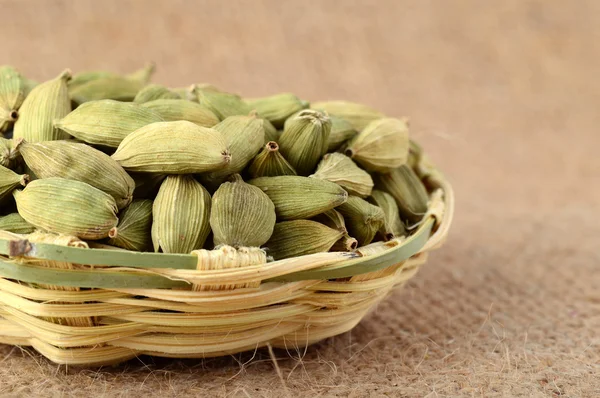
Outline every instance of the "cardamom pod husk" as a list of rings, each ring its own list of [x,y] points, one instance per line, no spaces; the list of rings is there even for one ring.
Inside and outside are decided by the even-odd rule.
[[[11,170],[6,167],[0,166],[0,203],[2,203],[14,190],[20,186],[26,186],[29,181],[29,175],[26,174],[20,175]]]
[[[158,114],[166,121],[179,121],[183,120],[192,122],[203,127],[213,127],[219,123],[219,118],[210,110],[204,106],[198,103],[183,99],[159,99],[143,103],[142,106]]]
[[[422,182],[410,166],[404,165],[386,174],[382,174],[378,176],[376,184],[378,188],[392,195],[397,203],[402,219],[406,220],[412,223],[418,223],[423,217],[428,209],[428,196],[427,191]]]
[[[53,123],[57,119],[65,117],[71,110],[71,103],[68,95],[67,82],[71,77],[71,72],[65,69],[57,78],[43,83],[35,87],[25,99],[19,110],[19,116],[14,126],[13,138],[22,138],[29,142],[37,142],[64,139],[68,138],[68,134],[56,128]]]
[[[310,104],[306,101],[300,100],[296,95],[289,93],[282,93],[260,98],[246,99],[246,102],[251,108],[256,110],[260,116],[268,120],[277,128],[282,128],[286,119],[300,110],[308,108]]]
[[[153,200],[135,200],[119,213],[119,221],[117,227],[117,233],[108,242],[110,245],[133,251],[149,251],[152,247],[152,241],[151,232],[153,217],[152,219]]]
[[[0,216],[0,231],[6,231],[19,234],[27,234],[32,233],[35,229],[35,227],[26,221],[17,213],[12,213],[4,216]]]
[[[407,162],[409,149],[409,133],[407,121],[393,118],[383,118],[372,122],[368,125],[356,136],[349,142],[345,150],[345,154],[354,160],[367,170],[373,172],[388,172],[399,167]]]
[[[343,233],[314,221],[306,220],[294,220],[292,221],[286,221],[275,224],[273,235],[266,245],[269,255],[278,260],[329,251],[335,243],[343,237]]]
[[[272,234],[276,219],[275,209],[274,205],[267,195],[260,189],[243,181],[237,173],[231,181],[223,183],[213,195],[213,208],[210,220],[211,227],[214,235],[214,246],[227,245],[235,247],[259,247],[267,242]]]
[[[313,178],[294,176],[278,176],[276,177],[262,177],[250,180],[248,183],[256,186],[263,190],[274,204],[278,220],[289,220],[310,218],[334,208],[344,203],[348,199],[348,195],[346,191],[338,185],[330,182]]]
[[[383,210],[385,217],[385,221],[384,225],[379,232],[383,239],[386,241],[396,238],[402,237],[408,235],[405,226],[400,217],[398,206],[392,196],[386,192],[379,190],[373,190],[369,201]]]
[[[331,153],[325,155],[319,164],[315,173],[310,176],[311,177],[329,181],[337,184],[346,190],[349,194],[361,197],[366,197],[370,195],[374,185],[372,178],[369,173],[359,167],[348,157],[340,153]]]
[[[346,222],[346,226],[350,235],[358,240],[360,246],[366,245],[372,242],[378,231],[384,226],[385,220],[385,215],[382,209],[369,203],[363,199],[355,196],[350,196],[345,204],[340,205],[337,209],[344,217]]]
[[[25,162],[39,179],[57,177],[84,182],[109,194],[114,198],[119,209],[126,207],[131,202],[135,184],[133,180],[117,162],[108,155],[85,144],[60,140],[62,141],[49,141],[37,143],[26,143],[22,145],[20,150]]]
[[[25,189],[12,192],[16,201],[19,214],[29,223],[40,229],[54,233],[74,236],[81,239],[96,240],[108,237],[116,232],[117,218],[117,207],[113,197],[90,185],[79,181],[56,178],[48,178],[32,181]]]
[[[83,104],[60,120],[56,121],[54,125],[74,137],[90,144],[115,148],[132,132],[146,125],[164,121],[162,117],[155,112],[140,105],[112,100],[101,100],[97,101],[91,101]]]
[[[189,254],[194,250],[201,249],[210,232],[211,197],[206,189],[190,175],[169,175],[163,182],[153,205],[153,219],[151,232],[155,253],[161,249],[165,253],[178,253]]]
[[[152,123],[137,130],[126,137],[112,156],[126,171],[166,174],[190,174],[207,172],[222,169],[230,163],[231,157],[226,140],[221,133],[213,129],[202,127],[187,121]]]
[[[326,115],[320,112],[312,110],[303,110],[285,122],[284,130],[279,139],[278,143],[282,154],[294,168],[299,175],[308,175],[313,172],[317,164],[321,158],[327,151],[329,137],[331,129],[331,121]]]
[[[177,93],[171,90],[164,86],[157,84],[149,84],[139,91],[132,102],[141,104],[160,99],[181,99],[182,97]]]
[[[15,139],[8,139],[0,137],[0,166],[13,169],[17,161],[20,157],[20,148],[23,142],[23,138]]]
[[[209,109],[221,120],[223,120],[230,116],[243,115],[248,115],[252,109],[236,94],[227,93],[199,87],[200,86],[196,86],[192,89],[197,101],[202,105]]]
[[[250,165],[248,171],[251,177],[255,178],[262,177],[268,177],[288,175],[296,175],[296,171],[282,155],[279,151],[279,147],[277,143],[273,141],[269,141],[255,158]]]
[[[357,131],[363,130],[367,125],[373,121],[384,117],[384,114],[368,106],[354,102],[339,100],[332,101],[323,101],[310,104],[312,109],[322,110],[328,113],[329,115],[338,117],[346,120],[352,124]]]

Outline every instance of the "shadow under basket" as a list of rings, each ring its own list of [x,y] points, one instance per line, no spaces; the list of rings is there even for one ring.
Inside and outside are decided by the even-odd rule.
[[[165,357],[196,358],[222,356],[267,346],[284,348],[305,346],[350,330],[395,287],[400,287],[415,275],[431,250],[440,246],[446,238],[453,216],[454,199],[451,186],[425,157],[417,169],[430,194],[429,209],[422,221],[409,237],[371,244],[351,253],[329,252],[267,263],[266,253],[258,249],[239,250],[227,247],[212,251],[200,250],[188,255],[145,253],[78,247],[67,237],[54,236],[50,239],[25,238],[0,231],[0,343],[32,347],[53,362],[61,364],[96,366],[119,363],[143,354]]]

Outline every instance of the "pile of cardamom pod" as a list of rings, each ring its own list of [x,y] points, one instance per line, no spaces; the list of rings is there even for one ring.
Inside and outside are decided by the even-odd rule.
[[[344,101],[307,102],[287,93],[249,100],[202,83],[186,88],[171,88],[149,83],[153,65],[127,75],[96,71],[72,75],[68,69],[52,80],[38,84],[7,65],[0,72],[0,230],[26,235],[38,230],[96,242],[98,247],[116,247],[128,250],[182,253],[224,245],[236,247],[263,247],[274,260],[327,251],[349,251],[378,240],[407,236],[427,211],[427,190],[414,171],[421,152],[417,144],[409,138],[408,120],[389,117],[365,105]]]

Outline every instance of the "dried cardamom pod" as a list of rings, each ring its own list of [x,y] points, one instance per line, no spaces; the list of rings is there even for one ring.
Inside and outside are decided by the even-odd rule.
[[[248,172],[253,178],[262,177],[268,177],[288,175],[297,175],[294,169],[280,153],[278,144],[273,141],[269,141],[259,154],[254,159],[249,167]]]
[[[69,138],[66,133],[54,127],[53,121],[65,117],[71,110],[71,103],[68,95],[67,82],[71,77],[71,71],[65,70],[56,78],[36,86],[25,99],[19,111],[19,117],[14,126],[13,138],[22,138],[29,142],[37,142],[64,139]]]
[[[378,111],[368,106],[362,104],[346,101],[336,100],[334,101],[326,101],[314,103],[311,104],[311,108],[325,111],[330,115],[339,117],[345,119],[351,123],[356,130],[360,131],[366,127],[371,122],[377,119],[384,117],[385,115]]]
[[[333,229],[338,230],[346,235],[348,233],[343,215],[336,210],[335,209],[331,209],[316,216],[311,218],[311,220],[316,221]]]
[[[164,86],[157,84],[149,84],[139,91],[134,98],[133,102],[142,104],[148,102],[160,99],[181,99],[182,97],[177,93],[171,90]]]
[[[194,95],[199,103],[209,109],[221,120],[223,120],[230,116],[241,115],[248,115],[252,109],[237,95],[194,86],[193,89]]]
[[[314,221],[306,220],[294,220],[292,221],[286,221],[275,224],[273,235],[266,245],[269,254],[276,260],[296,257],[311,254],[329,251],[335,243],[343,237],[343,233]]]
[[[0,66],[0,133],[7,131],[9,127],[16,121],[19,115],[18,111],[25,97],[25,91],[23,79],[18,71],[12,67],[8,66]]]
[[[0,216],[0,231],[6,231],[19,234],[27,234],[32,233],[35,229],[35,227],[26,221],[17,213],[12,213],[5,216]]]
[[[346,190],[349,194],[361,197],[366,197],[370,195],[374,185],[373,181],[369,173],[360,168],[348,157],[340,153],[331,153],[325,155],[319,164],[315,173],[310,176],[311,177],[329,181],[337,184]]]
[[[333,245],[330,250],[331,251],[348,252],[356,250],[358,247],[358,240],[348,235],[345,235]]]
[[[22,76],[25,97],[26,97],[30,94],[33,89],[39,85],[39,83],[33,80],[26,77],[27,76]]]
[[[118,220],[116,203],[111,196],[88,184],[78,181],[59,178],[50,178],[31,181],[24,190],[18,190],[13,193],[16,201],[19,214],[28,222],[38,228],[50,232],[74,236],[82,239],[97,240],[109,237],[115,233]]]
[[[29,176],[26,174],[20,175],[9,169],[0,165],[0,203],[14,191],[17,187],[22,186],[26,186],[29,181]]]
[[[221,133],[213,129],[202,127],[187,121],[153,123],[143,127],[130,134],[122,141],[117,150],[112,156],[122,167],[129,171],[165,174],[188,174],[208,172],[224,168],[230,163],[231,157],[226,140]]]
[[[409,151],[407,163],[414,171],[420,162],[421,162],[422,156],[423,151],[421,146],[414,140],[410,139],[409,142]]]
[[[135,187],[133,195],[133,199],[154,199],[157,194],[161,184],[166,177],[167,176],[163,174],[145,173],[129,173],[130,177],[135,181]]]
[[[211,227],[213,232],[215,245],[227,245],[235,247],[259,247],[267,242],[271,236],[276,221],[275,208],[268,196],[260,189],[244,182],[237,173],[231,181],[223,183],[213,195],[213,208],[210,220]]]
[[[249,183],[258,187],[266,193],[274,204],[277,216],[279,220],[289,220],[309,218],[315,216],[340,205],[348,200],[348,195],[346,191],[336,184],[330,182],[312,178],[295,176],[279,176],[275,177],[261,177],[249,181]]]
[[[273,124],[266,119],[262,119],[264,123],[265,137],[265,144],[271,141],[273,141],[277,142],[280,136],[280,132],[273,126]]]
[[[20,147],[23,142],[23,138],[15,139],[7,139],[0,137],[0,166],[8,168],[13,168],[17,160],[20,156]]]
[[[301,110],[309,107],[309,102],[301,100],[296,96],[290,93],[282,93],[260,98],[246,99],[246,102],[251,108],[256,110],[260,116],[265,118],[268,120],[277,128],[283,127],[285,120],[292,115]]]
[[[332,152],[337,150],[347,141],[351,139],[359,133],[350,122],[345,119],[335,116],[330,115],[332,126],[331,131],[328,142],[328,152]]]
[[[419,222],[428,210],[428,196],[427,191],[422,182],[412,169],[408,165],[404,165],[386,174],[382,174],[378,176],[377,183],[377,187],[393,196],[398,206],[400,214],[403,219],[413,223]]]
[[[383,210],[356,196],[350,196],[346,202],[336,209],[344,216],[348,230],[351,236],[357,239],[361,247],[371,243],[378,231],[384,226],[385,220],[385,216]]]
[[[135,184],[133,180],[117,162],[109,156],[85,144],[62,141],[49,141],[37,143],[26,143],[22,145],[20,150],[25,162],[38,178],[46,178],[57,177],[84,182],[109,194],[114,198],[119,209],[126,207],[131,202]]]
[[[109,99],[121,101],[132,101],[140,90],[145,87],[155,70],[155,64],[150,64],[145,67],[128,75],[123,76],[109,72],[86,72],[76,75],[74,81],[69,86],[69,93],[71,98],[75,103],[80,104],[90,101]]]
[[[117,226],[117,233],[107,242],[111,245],[129,250],[140,251],[149,251],[152,247],[152,237],[151,237],[153,201],[149,200],[134,200],[131,204],[124,209],[119,215],[119,222]]]
[[[313,172],[321,157],[326,153],[328,145],[328,141],[331,129],[331,121],[326,115],[320,112],[312,110],[303,110],[296,115],[285,122],[284,130],[280,137],[278,142],[282,154],[294,168],[299,175],[308,175]]]
[[[345,154],[357,162],[367,170],[373,172],[388,172],[406,163],[408,157],[409,147],[409,134],[407,121],[393,118],[382,118],[371,123],[349,142],[345,150]]]
[[[203,177],[211,184],[223,182],[226,177],[241,172],[246,166],[257,154],[260,150],[264,141],[264,130],[263,119],[257,118],[254,112],[249,116],[230,116],[215,126],[213,128],[221,133],[229,144],[229,149],[231,153],[231,162],[225,167],[219,170],[208,173]]]
[[[153,205],[152,242],[157,253],[161,248],[164,253],[178,253],[189,254],[194,250],[201,249],[210,232],[209,222],[211,210],[211,197],[206,189],[190,175],[169,175],[163,182]]]
[[[385,217],[385,224],[379,232],[385,241],[389,241],[389,240],[407,235],[406,229],[400,217],[398,206],[392,196],[386,192],[379,190],[373,190],[369,201],[383,210]]]
[[[192,122],[203,127],[213,127],[219,123],[219,118],[209,109],[195,102],[184,99],[158,99],[142,104],[142,106],[153,111],[161,116],[166,121],[177,121],[184,120]]]
[[[134,131],[149,124],[164,121],[160,115],[151,110],[136,104],[122,102],[111,100],[98,100],[83,104],[60,120],[55,122],[55,126],[74,137],[90,144],[117,148],[124,138]]]

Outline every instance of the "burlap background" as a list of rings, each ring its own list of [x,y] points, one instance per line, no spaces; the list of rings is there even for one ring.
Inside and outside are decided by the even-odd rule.
[[[204,81],[249,96],[290,90],[307,99],[347,98],[371,104],[395,116],[410,115],[414,134],[454,183],[459,204],[451,237],[406,290],[396,292],[353,331],[302,351],[277,352],[282,380],[264,352],[208,361],[179,361],[141,358],[115,368],[77,370],[58,368],[34,353],[6,346],[0,348],[0,394],[19,396],[286,396],[286,387],[290,396],[547,396],[600,397],[600,155],[600,77],[600,2],[596,1],[298,1],[0,1],[0,63],[11,63],[33,78],[47,79],[69,66],[75,71],[97,67],[127,72],[153,59],[160,66],[154,80],[175,86]]]

